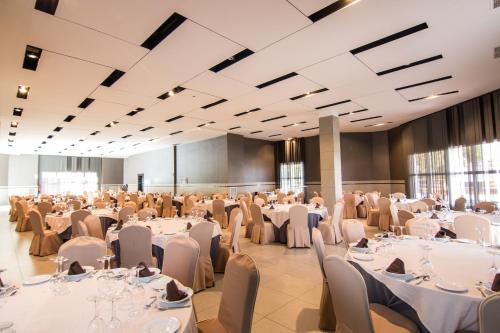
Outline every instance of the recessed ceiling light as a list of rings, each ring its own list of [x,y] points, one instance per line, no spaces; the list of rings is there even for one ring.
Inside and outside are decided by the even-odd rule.
[[[15,107],[13,110],[13,116],[21,116],[23,112],[23,109],[18,107]]]
[[[15,141],[12,139],[8,139],[8,142],[12,142],[11,143]]]
[[[169,97],[170,96],[173,96],[174,94],[174,90],[173,92],[172,90],[168,92]]]
[[[372,126],[378,126],[376,127],[381,126],[385,125],[385,123],[384,123],[379,123]]]
[[[30,88],[29,86],[23,85],[19,85],[18,87],[17,94],[17,98],[27,99]]]
[[[7,145],[10,147],[13,147],[13,145],[11,144]]]
[[[7,135],[11,136],[15,136],[16,134],[16,132],[9,132],[9,134]]]
[[[157,139],[159,138],[153,138],[151,139],[147,140],[151,142],[158,140]]]
[[[53,137],[53,135],[49,135],[48,134],[47,139],[52,139]]]
[[[105,127],[109,127],[107,128],[112,127],[113,127],[113,126],[118,124],[120,122],[116,121],[112,121],[112,122],[106,125]]]
[[[63,129],[63,128],[59,126],[55,128],[54,131],[59,132]]]
[[[85,139],[79,139],[80,143],[81,142],[85,141]]]
[[[38,55],[31,53],[26,56],[32,59],[38,59]]]
[[[431,95],[425,98],[426,99],[433,99],[438,98],[441,96],[437,95]]]

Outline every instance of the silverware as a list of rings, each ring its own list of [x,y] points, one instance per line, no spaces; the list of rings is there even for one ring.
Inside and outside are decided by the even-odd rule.
[[[426,281],[430,281],[430,279],[431,279],[429,275],[424,275],[426,276],[423,276],[421,280],[416,283],[415,285],[419,285],[423,282]]]
[[[172,310],[177,309],[188,308],[192,306],[190,305],[186,305],[182,306],[175,306],[159,308],[157,309],[160,311]]]
[[[416,276],[411,278],[411,279],[406,280],[407,284],[408,283],[415,280],[423,278],[425,275],[419,275],[421,276]]]
[[[154,298],[153,299],[149,304],[148,302],[145,306],[145,308],[151,308],[154,303],[156,302],[157,298],[157,296],[153,296],[150,298]]]
[[[487,296],[483,290],[480,286],[475,287],[480,291],[483,297],[487,297]]]

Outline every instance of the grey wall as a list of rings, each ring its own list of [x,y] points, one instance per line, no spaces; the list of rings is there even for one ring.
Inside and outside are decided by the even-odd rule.
[[[0,186],[7,186],[8,184],[9,159],[9,155],[4,154],[0,154]]]
[[[154,191],[172,191],[173,185],[173,173],[174,169],[173,152],[173,147],[168,147],[162,149],[143,153],[131,156],[124,160],[123,175],[124,184],[129,184],[129,190],[134,191],[137,187],[137,174],[144,174],[144,181],[146,186],[145,190]]]
[[[124,180],[124,159],[118,158],[102,158],[102,177],[101,184],[122,184]]]

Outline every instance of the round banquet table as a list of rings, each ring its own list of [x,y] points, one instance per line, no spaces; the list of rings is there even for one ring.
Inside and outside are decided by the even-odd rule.
[[[418,201],[420,200],[418,199],[401,199],[398,203],[397,200],[392,200],[392,201],[398,210],[406,210],[412,212],[416,211],[416,208],[414,208],[413,204]]]
[[[152,233],[152,253],[157,259],[159,268],[162,268],[165,243],[170,239],[178,236],[189,237],[189,233],[186,228],[189,221],[193,226],[201,222],[199,221],[201,220],[184,218],[157,218],[150,221],[139,221],[137,224],[145,227],[150,226]],[[112,226],[107,231],[105,239],[108,247],[112,249],[115,256],[115,259],[119,266],[120,252],[120,247],[117,233]],[[213,230],[210,252],[212,263],[215,264],[217,259],[218,251],[218,246],[222,232],[219,224],[214,222],[214,232]]]
[[[202,202],[195,203],[195,207],[200,207],[204,209],[208,212],[210,216],[213,214],[213,200],[204,200],[206,201]],[[225,210],[229,218],[232,210],[233,209],[240,206],[239,205],[235,200],[225,199],[224,198],[224,202]]]
[[[93,277],[83,279],[79,282],[65,282],[69,294],[56,297],[50,289],[50,282],[32,286],[22,286],[15,296],[10,297],[6,300],[7,304],[2,309],[2,318],[13,322],[17,333],[47,332],[58,333],[64,333],[68,332],[79,333],[87,332],[87,327],[94,314],[94,303],[88,300],[88,297],[96,296],[98,291],[97,273]],[[122,310],[118,300],[117,309],[117,315],[122,324],[122,333],[135,332],[141,332],[144,326],[153,320],[172,316],[177,318],[181,323],[181,327],[177,332],[193,333],[197,332],[195,314],[190,300],[190,307],[171,309],[163,312],[153,308],[144,310],[142,315],[131,318],[128,314],[129,310]],[[105,320],[109,320],[110,312],[110,301],[100,302],[101,309],[100,314]],[[148,284],[144,284],[146,294],[143,302],[149,302],[150,297],[157,294]]]
[[[352,257],[352,252],[348,252],[346,256],[362,274],[367,286],[370,302],[381,303],[390,307],[393,303],[397,312],[401,302],[394,302],[393,295],[413,309],[404,313],[411,317],[411,313],[418,314],[418,319],[428,332],[453,333],[458,330],[468,330],[477,331],[477,308],[483,297],[475,285],[480,281],[488,281],[488,270],[492,262],[492,255],[487,252],[489,248],[483,248],[476,244],[464,244],[456,242],[441,243],[437,241],[411,240],[392,240],[393,250],[388,254],[373,254],[374,261],[360,261]],[[419,262],[422,256],[421,245],[429,245],[432,249],[429,254],[429,258],[434,267],[435,274],[430,281],[423,282],[419,285],[414,282],[405,282],[388,276],[382,271],[397,257],[404,261],[407,272],[413,271],[417,276],[421,274]],[[468,291],[464,293],[448,292],[437,287],[435,283],[441,280],[460,283],[467,287]],[[374,247],[378,247],[382,243],[375,243]],[[389,292],[385,292],[383,288],[387,288]]]

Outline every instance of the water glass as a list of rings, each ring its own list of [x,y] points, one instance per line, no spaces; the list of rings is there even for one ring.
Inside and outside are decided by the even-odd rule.
[[[93,302],[94,304],[94,316],[90,322],[89,323],[87,332],[98,333],[104,333],[106,329],[106,324],[104,320],[100,317],[99,308],[99,302],[103,299],[97,295],[93,295],[95,296],[91,296],[86,300]]]

